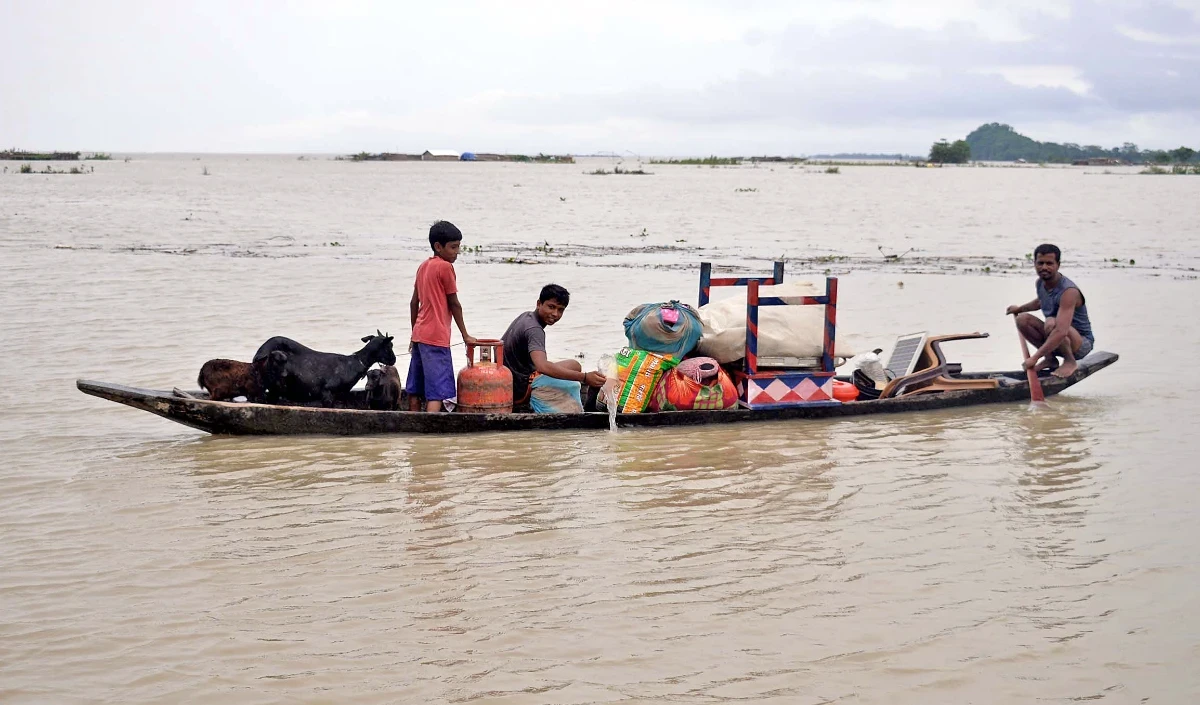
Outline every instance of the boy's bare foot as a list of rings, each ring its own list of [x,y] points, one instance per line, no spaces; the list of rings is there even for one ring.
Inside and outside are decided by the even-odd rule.
[[[1057,364],[1057,359],[1052,355],[1048,355],[1039,362],[1035,367],[1037,371],[1054,369]]]
[[[1070,361],[1066,361],[1055,370],[1052,375],[1059,378],[1065,378],[1069,377],[1077,371],[1078,365],[1076,361],[1072,360]]]

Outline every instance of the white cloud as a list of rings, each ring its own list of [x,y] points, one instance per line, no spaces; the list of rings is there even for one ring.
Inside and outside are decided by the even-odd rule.
[[[1083,73],[1079,68],[1071,66],[1029,66],[1010,66],[990,67],[973,69],[973,72],[982,75],[998,75],[1013,85],[1028,88],[1062,88],[1081,96],[1087,96],[1092,88],[1091,84],[1083,78]]]
[[[849,0],[835,3],[776,0],[699,0],[400,4],[388,2],[310,2],[265,6],[222,0],[200,3],[77,2],[0,4],[0,24],[23,28],[0,45],[1,136],[25,147],[142,150],[352,151],[447,146],[477,150],[562,151],[615,150],[698,152],[878,150],[921,152],[933,138],[962,134],[982,122],[1004,121],[1032,134],[1034,125],[1094,135],[1090,140],[1112,145],[1136,135],[1149,146],[1187,141],[1200,108],[1199,0]],[[1082,142],[1087,138],[1062,133],[1037,137]]]
[[[1117,31],[1124,36],[1134,41],[1167,46],[1191,46],[1200,45],[1200,35],[1194,36],[1170,36],[1123,25],[1117,27]]]

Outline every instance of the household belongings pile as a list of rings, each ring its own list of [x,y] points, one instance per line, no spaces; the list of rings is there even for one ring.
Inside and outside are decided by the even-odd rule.
[[[620,413],[693,409],[729,409],[737,405],[736,390],[730,378],[714,359],[699,357],[684,359],[694,351],[700,339],[702,328],[699,315],[691,306],[673,301],[667,303],[645,304],[634,308],[623,322],[629,344],[614,357],[604,356],[599,369],[609,378],[597,401],[601,407],[613,402]]]
[[[623,322],[629,345],[614,356],[604,356],[598,369],[610,379],[600,394],[599,407],[614,399],[620,413],[705,409],[731,409],[738,404],[736,386],[721,366],[744,359],[746,342],[746,304],[743,298],[735,296],[712,302],[698,310],[677,301],[644,304],[632,309]],[[824,344],[825,318],[824,306],[767,306],[759,309],[758,358],[761,366],[787,368],[819,368]],[[796,281],[760,287],[760,296],[793,299],[824,295],[812,282]],[[855,353],[844,340],[835,340],[834,357],[849,358]]]

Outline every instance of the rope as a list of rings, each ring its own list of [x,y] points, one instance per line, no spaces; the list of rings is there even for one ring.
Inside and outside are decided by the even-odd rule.
[[[401,353],[396,355],[397,358],[408,356],[411,356],[412,352]],[[455,347],[464,345],[463,341],[462,342],[454,343],[449,347]]]

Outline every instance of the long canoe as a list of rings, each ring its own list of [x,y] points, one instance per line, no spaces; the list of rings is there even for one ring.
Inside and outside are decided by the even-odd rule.
[[[210,401],[197,392],[184,396],[174,391],[152,390],[78,379],[77,388],[84,393],[134,407],[212,434],[243,435],[292,435],[455,434],[506,431],[564,429],[599,430],[610,428],[607,413],[557,414],[514,413],[510,414],[454,413],[431,414],[405,411],[377,411],[349,408],[330,408]],[[995,378],[999,384],[995,389],[944,392],[838,404],[761,409],[705,410],[617,415],[619,427],[683,426],[780,420],[833,418],[881,413],[911,412],[1030,400],[1030,389],[1025,372],[1019,370],[955,375],[962,378]],[[1045,374],[1038,379],[1047,398],[1058,393],[1117,361],[1118,354],[1096,351],[1086,357],[1072,376],[1062,379]]]

